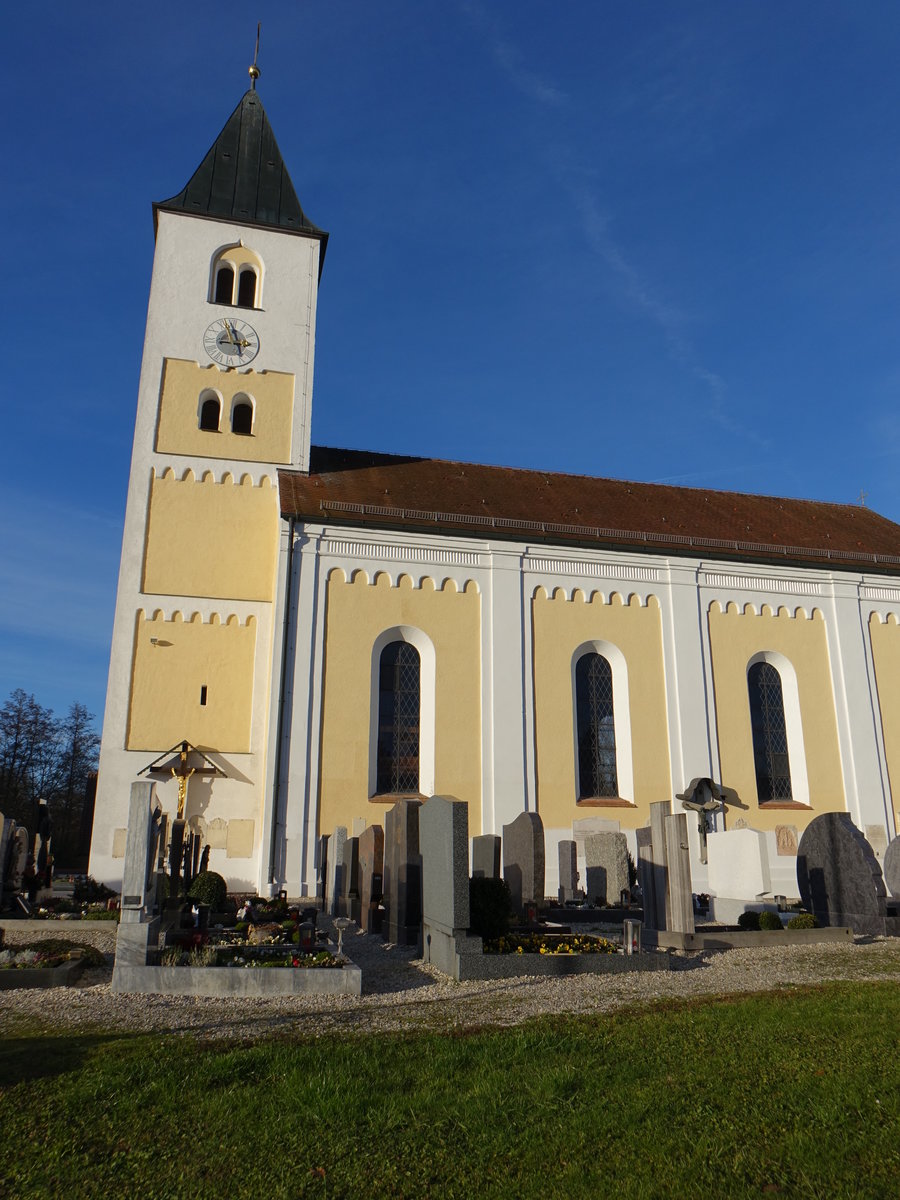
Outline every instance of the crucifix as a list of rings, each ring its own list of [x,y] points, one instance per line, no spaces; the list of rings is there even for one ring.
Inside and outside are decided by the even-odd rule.
[[[200,751],[185,739],[148,765],[141,773],[167,777],[177,780],[178,789],[177,814],[171,825],[168,850],[170,886],[170,900],[181,896],[187,889],[198,868],[200,853],[200,839],[198,834],[188,829],[186,817],[188,783],[193,776],[221,776],[225,773]],[[192,766],[190,760],[192,755],[200,761],[200,765]]]

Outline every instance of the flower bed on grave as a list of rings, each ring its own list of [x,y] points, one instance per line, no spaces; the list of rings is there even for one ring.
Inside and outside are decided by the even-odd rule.
[[[75,982],[86,966],[104,966],[105,956],[95,948],[61,939],[45,939],[13,948],[9,947],[0,951],[0,989],[66,986]]]
[[[220,968],[251,968],[341,969],[345,966],[344,960],[335,956],[328,949],[321,949],[311,952],[301,952],[297,948],[280,943],[267,945],[208,945],[189,950],[174,946],[161,952],[160,966]]]
[[[619,947],[611,941],[601,936],[537,934],[520,935],[508,934],[496,939],[483,941],[483,954],[533,954],[548,955],[613,954],[619,953]]]

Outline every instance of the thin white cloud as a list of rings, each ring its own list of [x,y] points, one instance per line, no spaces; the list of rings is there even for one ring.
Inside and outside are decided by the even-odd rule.
[[[706,389],[709,398],[704,417],[730,434],[768,450],[772,442],[738,420],[728,408],[728,388],[725,380],[701,362],[693,344],[683,331],[687,321],[684,313],[663,299],[653,285],[631,261],[611,233],[612,219],[603,209],[593,188],[584,184],[591,172],[560,164],[567,157],[572,158],[561,138],[554,151],[556,176],[578,212],[586,239],[592,250],[620,282],[626,299],[659,329],[672,359],[691,374]],[[568,101],[568,95],[553,82],[530,71],[520,49],[504,34],[496,17],[474,0],[466,0],[462,7],[487,35],[490,48],[511,84],[520,91],[543,104],[558,106]],[[672,103],[671,88],[666,88],[666,103]]]
[[[558,107],[566,104],[569,98],[564,90],[528,68],[518,47],[501,33],[500,24],[495,16],[474,0],[463,4],[463,9],[487,35],[489,48],[509,81],[519,92],[543,105]]]

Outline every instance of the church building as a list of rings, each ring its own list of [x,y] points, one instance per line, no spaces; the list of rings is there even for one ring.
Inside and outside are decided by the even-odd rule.
[[[498,833],[522,811],[538,812],[547,836],[547,893],[555,892],[556,843],[588,818],[628,835],[648,824],[650,803],[678,800],[696,779],[711,778],[727,790],[726,824],[758,830],[769,855],[771,891],[796,896],[796,840],[814,815],[845,810],[877,850],[899,831],[900,788],[900,527],[865,507],[639,483],[310,445],[317,297],[329,237],[303,211],[253,81],[193,176],[179,194],[154,206],[155,249],[124,530],[90,865],[94,877],[120,884],[130,785],[151,777],[170,817],[179,805],[210,851],[210,863],[235,889],[315,894],[318,838],[337,827],[379,823],[399,797],[450,796],[467,802],[469,834]],[[694,889],[710,888],[694,820],[690,821]]]

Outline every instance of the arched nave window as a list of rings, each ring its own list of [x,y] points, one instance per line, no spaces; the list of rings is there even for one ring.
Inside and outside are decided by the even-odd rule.
[[[792,800],[791,769],[781,675],[774,665],[766,660],[751,663],[747,673],[756,782],[759,803]]]
[[[405,641],[391,641],[382,649],[379,666],[377,764],[376,792],[381,795],[419,793],[420,708],[420,656],[415,646]]]
[[[590,652],[583,655],[576,661],[575,676],[578,770],[578,799],[619,796],[618,785],[612,668],[608,660],[599,653]]]

